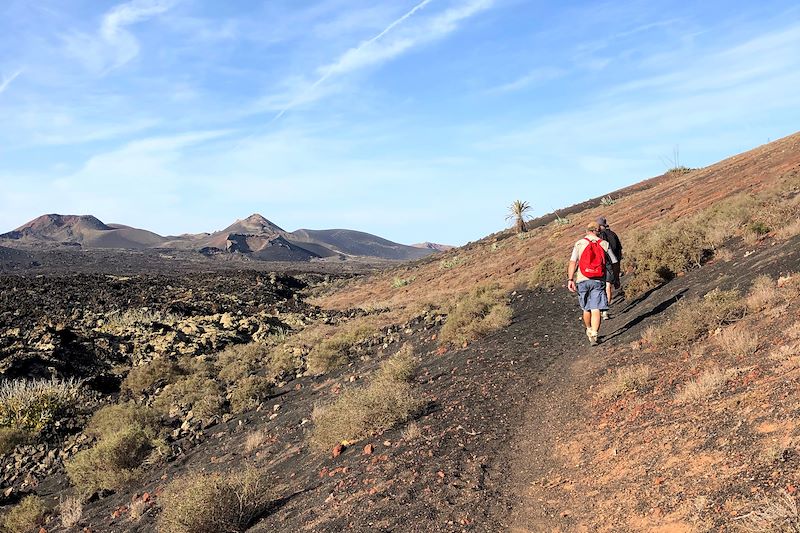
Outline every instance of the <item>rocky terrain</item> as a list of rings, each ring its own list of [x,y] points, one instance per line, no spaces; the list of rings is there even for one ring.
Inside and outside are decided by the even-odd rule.
[[[195,270],[191,261],[179,262],[182,271],[146,267],[132,273],[108,271],[116,262],[75,275],[25,264],[39,259],[24,250],[1,250],[3,260],[20,268],[0,276],[0,432],[3,512],[12,531],[347,531],[789,531],[800,526],[797,508],[798,465],[800,294],[800,137],[793,136],[704,169],[662,176],[613,194],[613,203],[592,200],[528,224],[528,233],[501,232],[464,247],[406,264],[352,273],[303,272],[299,265],[280,273],[247,268]],[[624,284],[597,348],[588,347],[573,296],[563,288],[564,260],[584,221],[605,212],[626,244]],[[10,399],[46,398],[21,410]]]

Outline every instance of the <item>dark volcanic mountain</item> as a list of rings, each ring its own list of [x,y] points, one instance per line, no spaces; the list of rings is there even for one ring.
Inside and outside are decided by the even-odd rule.
[[[423,249],[396,243],[367,233],[345,229],[325,230],[299,230],[289,233],[259,214],[254,214],[242,220],[238,220],[224,229],[217,232],[163,237],[152,232],[118,224],[105,224],[94,216],[47,214],[39,217],[0,237],[7,244],[17,243],[30,246],[45,245],[70,245],[88,248],[151,249],[173,249],[199,252],[206,255],[241,254],[253,259],[269,261],[305,261],[324,258],[374,258],[388,260],[407,260],[420,258],[433,253],[435,249]]]

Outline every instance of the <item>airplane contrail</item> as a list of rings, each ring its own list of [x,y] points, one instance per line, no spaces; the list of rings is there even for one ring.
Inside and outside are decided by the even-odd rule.
[[[434,0],[423,0],[397,19],[392,22],[378,34],[358,45],[356,48],[352,49],[352,53],[356,53],[374,43],[380,39],[417,12]],[[295,99],[277,113],[270,123],[280,118],[289,110],[293,107],[306,95],[314,91],[320,85],[326,81],[334,73],[334,69],[329,66],[316,82],[303,92],[300,97]]]
[[[0,84],[0,94],[2,94],[13,81],[22,73],[22,68],[11,74],[9,78],[4,78]]]

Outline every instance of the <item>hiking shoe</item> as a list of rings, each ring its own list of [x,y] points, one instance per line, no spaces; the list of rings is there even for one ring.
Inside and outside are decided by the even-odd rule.
[[[595,346],[599,343],[598,338],[598,332],[597,332],[590,328],[587,328],[587,337],[589,338],[590,344],[591,346]]]
[[[608,320],[611,318],[611,314],[607,310],[601,312],[601,316],[603,320]]]

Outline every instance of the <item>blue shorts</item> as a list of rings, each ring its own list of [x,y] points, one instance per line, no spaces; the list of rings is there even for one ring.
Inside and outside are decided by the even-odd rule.
[[[604,279],[598,280],[590,280],[582,281],[577,284],[577,290],[580,307],[585,311],[598,310],[608,310],[608,299],[605,291],[606,283]]]

